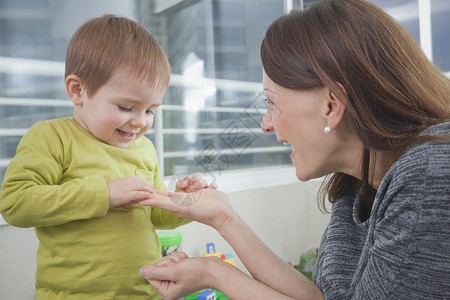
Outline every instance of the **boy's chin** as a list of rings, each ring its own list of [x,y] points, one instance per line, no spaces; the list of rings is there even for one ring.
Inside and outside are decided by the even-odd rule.
[[[119,142],[105,141],[101,141],[104,143],[110,145],[110,146],[119,148],[126,149],[135,141],[133,140],[134,141],[124,142]]]

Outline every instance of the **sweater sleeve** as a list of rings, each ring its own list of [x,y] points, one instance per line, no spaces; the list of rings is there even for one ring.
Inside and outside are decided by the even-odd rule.
[[[450,295],[450,289],[448,283],[450,272],[450,165],[449,159],[450,154],[448,142],[435,143],[433,148],[418,147],[405,158],[402,165],[392,177],[389,188],[383,198],[389,201],[383,201],[377,210],[376,223],[372,235],[372,247],[368,252],[367,264],[355,278],[360,276],[360,280],[354,282],[354,294],[348,298],[357,299],[444,299]]]
[[[16,154],[8,166],[2,185],[0,196],[0,212],[7,223],[19,227],[35,227],[60,225],[75,220],[104,216],[107,212],[109,207],[109,196],[105,180],[101,175],[93,175],[80,179],[75,179],[61,182],[63,171],[63,150],[64,146],[55,129],[44,122],[37,122],[24,136],[18,146]]]
[[[182,218],[181,218],[174,214],[168,211],[159,208],[153,207],[152,209],[151,218],[152,222],[157,229],[173,229],[180,226],[190,223],[192,221]],[[160,190],[168,190],[162,179],[159,169],[158,165],[157,165],[154,172],[153,185],[155,189]]]

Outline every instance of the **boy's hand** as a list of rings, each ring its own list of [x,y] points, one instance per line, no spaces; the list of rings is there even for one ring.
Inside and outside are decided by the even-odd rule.
[[[155,193],[155,189],[151,184],[138,176],[132,177],[122,178],[111,180],[106,182],[108,187],[110,203],[110,208],[121,205],[125,208],[130,208],[132,204],[136,204],[141,201],[150,198]]]
[[[203,176],[199,173],[196,173],[190,177],[186,177],[176,182],[176,187],[175,191],[177,192],[181,192],[190,193],[195,192],[201,189],[217,189],[217,184],[215,183],[208,184],[206,180],[201,177]]]

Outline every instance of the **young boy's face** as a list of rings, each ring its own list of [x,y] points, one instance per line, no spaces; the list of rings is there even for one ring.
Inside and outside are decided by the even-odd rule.
[[[125,71],[117,71],[97,92],[94,96],[88,97],[85,91],[81,92],[82,105],[76,107],[74,115],[74,120],[81,126],[90,132],[98,139],[110,145],[121,148],[128,148],[130,144],[141,136],[153,126],[154,114],[154,110],[161,105],[165,89],[157,88],[153,86],[145,79]]]

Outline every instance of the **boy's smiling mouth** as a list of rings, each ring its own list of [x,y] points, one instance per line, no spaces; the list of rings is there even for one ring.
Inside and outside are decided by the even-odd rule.
[[[130,138],[134,136],[134,135],[138,133],[136,132],[137,133],[133,132],[126,132],[119,129],[116,129],[117,132],[121,135],[125,137]]]

